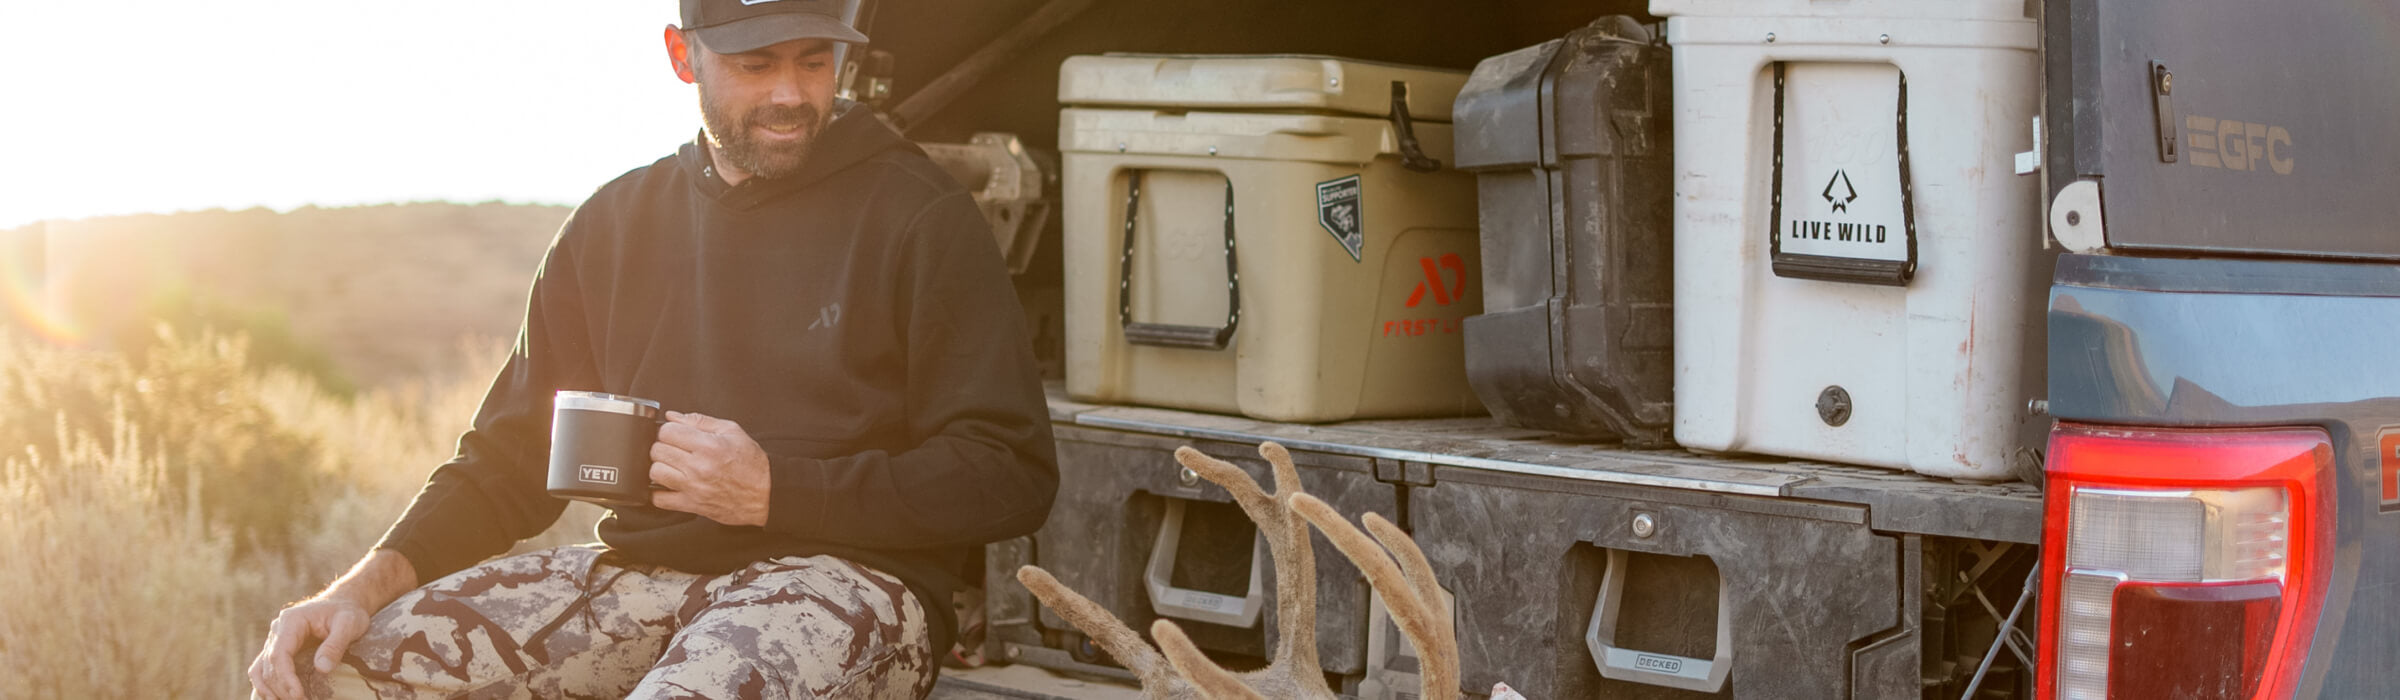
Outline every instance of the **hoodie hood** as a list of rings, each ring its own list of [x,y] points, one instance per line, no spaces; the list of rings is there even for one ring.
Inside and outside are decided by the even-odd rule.
[[[704,196],[732,209],[747,209],[831,177],[888,151],[899,150],[921,154],[922,150],[874,115],[872,111],[852,100],[836,99],[831,121],[821,133],[799,170],[778,178],[753,177],[736,186],[728,184],[716,174],[704,131],[679,148],[676,158],[677,165]]]

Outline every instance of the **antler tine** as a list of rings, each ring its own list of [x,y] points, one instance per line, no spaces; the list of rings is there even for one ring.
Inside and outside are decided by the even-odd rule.
[[[1174,680],[1166,659],[1143,642],[1137,634],[1101,606],[1066,587],[1046,571],[1036,566],[1026,565],[1018,570],[1017,577],[1035,596],[1092,639],[1094,643],[1136,675],[1144,687],[1167,688]]]
[[[1429,700],[1457,695],[1458,651],[1453,619],[1447,613],[1446,596],[1435,577],[1429,561],[1412,538],[1378,514],[1368,513],[1362,518],[1367,530],[1395,556],[1402,572],[1426,608],[1433,614],[1429,621],[1435,633],[1431,638],[1414,638],[1422,669],[1423,697]]]
[[[1269,496],[1249,475],[1231,464],[1209,456],[1189,446],[1176,449],[1175,456],[1178,463],[1226,489],[1235,499],[1249,517],[1263,526],[1284,527],[1284,521],[1273,497]]]
[[[1329,506],[1312,496],[1301,494],[1293,498],[1293,511],[1315,526],[1362,571],[1373,590],[1382,594],[1398,627],[1412,640],[1435,640],[1435,615],[1428,608],[1429,602],[1421,600],[1390,556],[1356,527],[1345,520]],[[1444,698],[1457,694],[1453,689]],[[1417,641],[1422,651],[1424,641]]]
[[[1265,698],[1244,684],[1237,676],[1208,659],[1174,622],[1162,618],[1153,622],[1151,630],[1167,660],[1184,678],[1188,679],[1201,696],[1210,700],[1265,700]]]
[[[1418,597],[1432,606],[1437,605],[1445,593],[1433,573],[1429,560],[1410,536],[1376,513],[1367,513],[1362,518],[1365,529],[1395,557],[1398,567]],[[1450,619],[1437,615],[1436,622],[1440,632],[1450,633]]]
[[[1260,455],[1271,465],[1279,497],[1303,492],[1291,455],[1285,447],[1277,443],[1269,441],[1261,443],[1259,450]]]
[[[1314,670],[1321,668],[1315,632],[1316,592],[1314,552],[1306,528],[1292,522],[1290,505],[1293,498],[1304,493],[1291,455],[1282,445],[1272,442],[1263,442],[1258,452],[1271,466],[1277,485],[1277,510],[1285,522],[1282,547],[1271,548],[1276,556],[1278,625],[1281,643],[1275,653],[1275,664],[1294,671],[1296,679],[1311,687],[1322,688],[1330,696],[1331,690]]]

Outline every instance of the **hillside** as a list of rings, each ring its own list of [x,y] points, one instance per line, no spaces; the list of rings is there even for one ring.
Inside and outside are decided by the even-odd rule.
[[[570,210],[566,207],[499,204],[416,203],[338,208],[305,207],[284,214],[262,209],[123,216],[48,223],[44,288],[56,319],[52,339],[88,347],[118,347],[146,342],[154,333],[151,319],[162,318],[190,325],[233,326],[258,338],[262,351],[320,355],[337,380],[361,386],[387,385],[456,363],[463,339],[506,339],[514,334],[527,286],[551,237]],[[28,229],[0,234],[16,250],[27,250]],[[274,359],[307,363],[308,357]]]

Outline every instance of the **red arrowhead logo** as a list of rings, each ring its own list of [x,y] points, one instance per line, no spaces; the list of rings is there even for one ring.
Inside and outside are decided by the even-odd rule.
[[[1465,268],[1462,257],[1454,253],[1445,253],[1437,259],[1432,257],[1419,258],[1427,280],[1418,284],[1405,304],[1412,308],[1419,306],[1427,292],[1431,290],[1436,304],[1446,306],[1463,296],[1465,280]],[[1445,286],[1442,270],[1454,272],[1454,283]]]

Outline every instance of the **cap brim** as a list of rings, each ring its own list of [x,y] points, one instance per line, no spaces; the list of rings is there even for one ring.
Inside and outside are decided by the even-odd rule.
[[[699,41],[711,51],[722,54],[744,53],[788,41],[808,39],[819,39],[860,44],[869,43],[867,36],[831,17],[809,13],[786,12],[759,16],[695,30]]]

